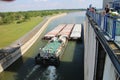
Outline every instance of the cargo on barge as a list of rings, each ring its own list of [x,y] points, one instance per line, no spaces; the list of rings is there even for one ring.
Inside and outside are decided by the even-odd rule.
[[[54,29],[46,34],[44,37],[44,39],[50,39],[58,35],[61,31],[66,25],[67,24],[61,24],[59,25]]]
[[[67,24],[65,27],[59,34],[60,35],[64,36],[68,39],[69,39],[71,32],[74,26],[74,24]]]

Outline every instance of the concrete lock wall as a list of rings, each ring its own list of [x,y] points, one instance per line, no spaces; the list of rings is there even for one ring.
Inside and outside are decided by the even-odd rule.
[[[95,62],[96,46],[96,35],[93,29],[88,21],[87,17],[86,20],[84,23],[84,47],[85,45],[84,50],[84,80],[93,80],[94,76],[94,72]]]
[[[116,73],[113,65],[110,59],[108,54],[107,53],[106,57],[104,71],[103,76],[103,80],[117,80],[116,77]]]
[[[97,58],[95,57],[99,55],[97,54],[101,54],[101,52],[97,52],[100,50],[96,48],[100,47],[100,45],[96,43],[98,43],[98,40],[96,38],[96,34],[93,29],[93,27],[92,27],[90,22],[89,22],[87,18],[86,17],[86,21],[84,23],[84,47],[85,45],[84,50],[84,80],[95,80],[96,77],[99,78],[98,76],[102,75],[101,78],[101,80],[118,80],[117,77],[118,79],[117,71],[116,73],[115,67],[112,63],[110,58],[108,54],[109,53],[106,53],[105,60],[106,61],[102,64],[99,63],[98,62],[96,67],[96,61],[98,60],[98,56]],[[100,71],[96,71],[98,67],[102,66],[103,64],[103,69],[102,72],[103,70],[102,74],[99,73],[101,73]],[[105,54],[105,53],[106,52],[102,53]],[[96,74],[97,73],[99,74]]]
[[[10,54],[1,60],[0,61],[0,72],[1,72],[9,66],[14,62],[28,50],[35,42],[39,37],[41,34],[45,29],[50,22],[55,19],[59,17],[65,16],[67,14],[65,13],[57,15],[56,15],[49,18],[47,21],[40,29],[35,35],[24,44],[20,47],[20,49],[11,54]]]

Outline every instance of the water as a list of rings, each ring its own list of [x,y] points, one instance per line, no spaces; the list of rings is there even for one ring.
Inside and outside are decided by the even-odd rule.
[[[44,46],[47,42],[48,41],[41,40],[42,36],[47,32],[51,30],[59,24],[64,23],[79,23],[83,23],[85,16],[85,12],[75,12],[73,13],[69,13],[69,14],[65,16],[52,21],[48,26],[48,27],[44,32],[42,35],[31,48],[27,51],[25,55],[24,55],[20,58],[13,64],[3,72],[1,73],[0,74],[0,80],[84,80],[84,64],[83,60],[84,54],[84,49],[83,42],[79,41],[69,41],[67,46],[64,52],[64,55],[62,56],[60,66],[56,68],[57,67],[52,66],[44,67],[40,65],[35,65],[34,58],[37,54],[39,50],[39,48]]]

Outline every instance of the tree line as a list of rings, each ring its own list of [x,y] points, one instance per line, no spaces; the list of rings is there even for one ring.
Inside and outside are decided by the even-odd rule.
[[[13,12],[0,12],[0,25],[5,24],[9,24],[14,22],[17,23],[21,23],[29,20],[30,19],[32,18],[30,17],[35,17],[39,16],[42,17],[55,14],[66,12],[80,11],[84,11],[86,9],[58,9],[54,10],[50,10],[36,11],[27,11]]]
[[[28,20],[32,17],[37,17],[38,16],[42,17],[46,16],[60,13],[62,11],[56,10],[46,10],[42,11],[31,11],[17,12],[0,12],[0,25],[5,24],[9,24],[15,22],[15,23],[19,23],[24,22]]]

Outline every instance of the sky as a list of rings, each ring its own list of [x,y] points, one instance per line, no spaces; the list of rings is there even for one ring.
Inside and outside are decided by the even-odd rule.
[[[91,5],[97,8],[102,8],[102,6],[103,0],[13,0],[15,1],[8,2],[0,1],[0,12],[4,12],[17,11],[23,11],[38,10],[42,10],[57,9],[78,9],[85,8],[89,7],[90,4],[93,4]]]

